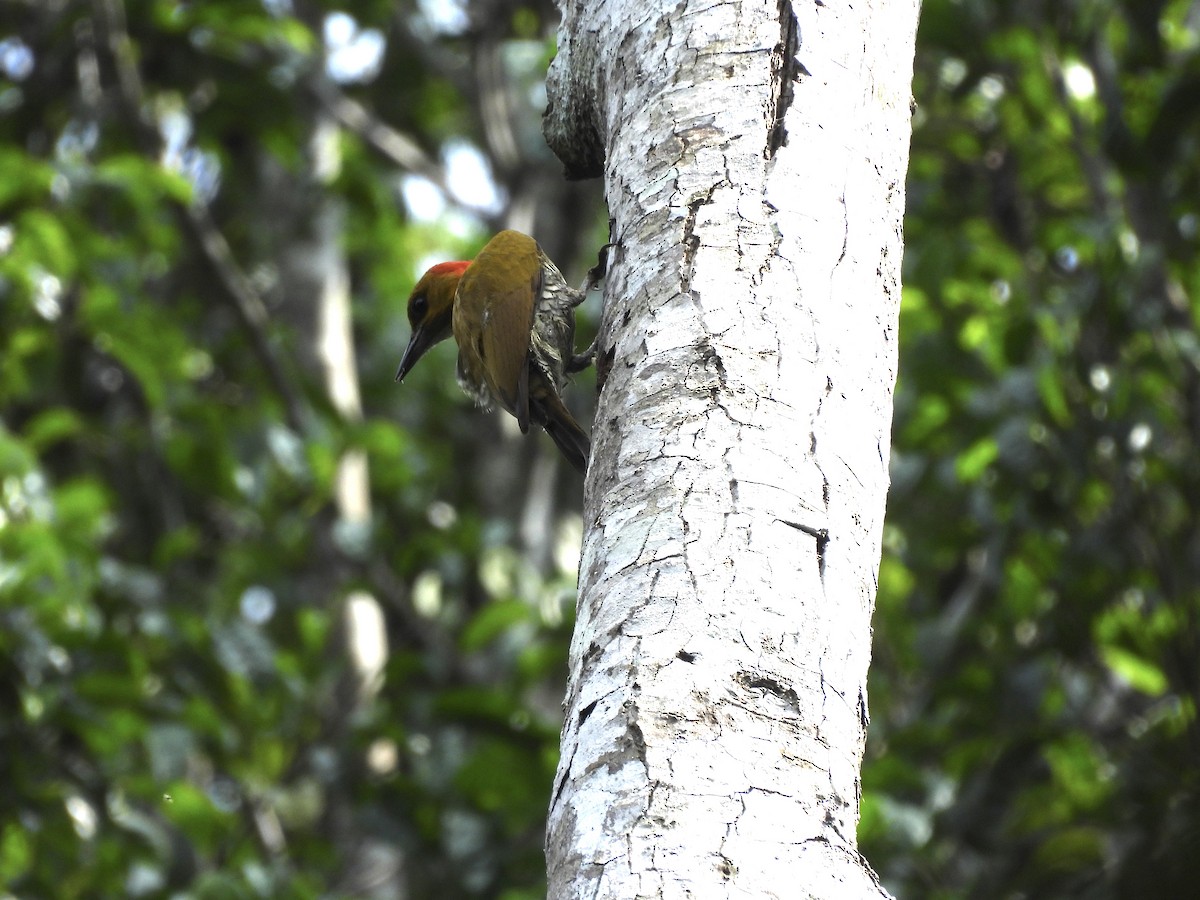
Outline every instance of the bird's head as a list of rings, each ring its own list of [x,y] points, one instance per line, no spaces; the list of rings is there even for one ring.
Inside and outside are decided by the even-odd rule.
[[[407,304],[407,314],[412,330],[411,338],[400,363],[396,376],[396,381],[401,381],[418,360],[432,347],[452,335],[453,302],[460,278],[470,264],[467,260],[441,263],[433,266],[423,275],[414,288]]]

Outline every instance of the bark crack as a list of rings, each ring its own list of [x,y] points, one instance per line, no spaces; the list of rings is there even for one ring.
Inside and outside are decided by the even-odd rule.
[[[833,386],[832,379],[827,376],[824,392],[819,400],[810,425],[810,454],[813,458],[814,465],[822,480],[822,502],[828,515],[831,495],[831,488],[828,476],[825,472],[817,455],[817,421],[820,417],[825,399],[832,392]],[[818,550],[819,571],[823,588],[825,575],[826,559],[826,551],[829,540],[829,532],[823,528],[823,538],[817,534],[812,535],[818,538]]]
[[[700,239],[696,231],[696,223],[699,211],[703,206],[711,202],[716,186],[714,185],[701,195],[696,197],[687,204],[688,211],[684,219],[682,244],[684,249],[684,256],[681,264],[680,285],[681,293],[685,296],[691,296],[691,281],[695,255],[700,245]]]
[[[594,711],[599,702],[599,698],[588,704],[580,711],[577,721],[577,728],[584,724]]]
[[[820,528],[798,522],[782,519],[777,519],[782,523],[814,538],[816,542],[816,550],[818,561],[819,578],[824,586],[827,550],[830,539],[830,534],[827,528]]]
[[[797,59],[799,44],[799,32],[797,19],[790,0],[778,0],[778,11],[780,23],[780,39],[773,49],[771,56],[771,79],[773,90],[771,120],[767,136],[765,157],[769,160],[773,158],[778,150],[787,144],[787,131],[785,125],[786,114],[794,99],[794,85],[798,80],[801,73],[805,71]]]
[[[567,783],[570,779],[570,775],[576,750],[578,746],[577,741],[572,744],[570,757],[565,765],[561,767],[561,776],[555,788],[550,806],[550,817],[553,817],[553,812],[557,807]]]

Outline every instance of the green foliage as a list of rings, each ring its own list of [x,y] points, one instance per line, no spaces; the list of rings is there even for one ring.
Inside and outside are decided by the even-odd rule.
[[[304,19],[286,3],[69,2],[15,5],[0,28],[0,368],[0,885],[19,897],[327,897],[360,895],[378,863],[410,896],[533,896],[545,891],[540,836],[555,761],[572,575],[513,539],[536,445],[483,434],[496,427],[462,400],[442,353],[400,390],[391,380],[406,336],[402,303],[425,256],[471,253],[492,224],[459,212],[450,227],[414,223],[399,195],[397,165],[350,128],[339,133],[337,174],[322,175],[313,155],[318,128],[332,121],[312,88],[350,96],[400,130],[428,124],[416,142],[429,148],[448,135],[480,138],[468,50],[402,3],[305,4]],[[312,259],[337,260],[351,279],[363,418],[337,413],[322,378]],[[337,10],[384,39],[383,77],[342,85],[322,69],[322,19]],[[344,615],[354,592],[365,592],[383,607],[388,654],[379,685],[363,687],[352,668]],[[351,451],[367,459],[372,519],[352,523],[337,514],[340,466]],[[485,449],[503,489],[484,494],[462,475]],[[578,514],[557,496],[543,514],[551,532]],[[533,7],[521,14],[522,29],[544,37],[551,21]],[[421,32],[427,55],[450,65],[430,66],[411,50]],[[422,607],[411,586],[434,585],[432,602]]]
[[[863,850],[898,897],[1166,897],[1194,893],[1200,835],[1200,725],[1196,717],[1200,680],[1200,493],[1197,340],[1197,190],[1195,87],[1200,45],[1193,21],[1179,18],[1190,4],[1074,3],[1055,9],[1018,2],[924,3],[918,50],[898,388],[888,532],[881,574],[861,838]]]

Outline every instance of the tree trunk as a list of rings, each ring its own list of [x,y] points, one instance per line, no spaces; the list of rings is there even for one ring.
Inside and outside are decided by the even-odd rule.
[[[550,73],[546,135],[572,175],[604,174],[617,249],[609,268],[598,365],[601,390],[585,497],[585,534],[561,758],[547,827],[550,897],[860,897],[885,895],[856,846],[872,613],[886,496],[913,53],[918,2],[732,2],[718,4],[565,0],[557,57]]]

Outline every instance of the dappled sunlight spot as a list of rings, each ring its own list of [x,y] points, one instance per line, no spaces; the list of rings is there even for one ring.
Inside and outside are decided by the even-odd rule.
[[[381,607],[374,597],[363,591],[356,591],[347,596],[345,606],[345,617],[350,653],[355,669],[364,685],[369,689],[377,689],[388,658],[388,645],[386,627]]]
[[[415,611],[424,618],[432,619],[440,613],[443,603],[443,583],[440,574],[431,570],[426,570],[417,576],[411,590],[411,603]]]
[[[1096,90],[1095,78],[1090,68],[1080,61],[1074,60],[1067,63],[1063,68],[1063,78],[1069,93],[1075,100],[1087,100],[1095,96]]]
[[[77,834],[82,840],[92,840],[96,835],[98,818],[96,810],[86,799],[76,794],[68,796],[63,802]]]
[[[359,82],[363,83],[372,81],[379,74],[386,46],[386,40],[382,32],[374,28],[361,28],[353,17],[343,12],[334,12],[326,16],[323,27],[324,39],[327,48],[326,70],[330,78],[341,83]]]
[[[262,585],[251,585],[244,590],[239,601],[240,612],[245,619],[254,625],[263,625],[273,617],[276,607],[276,600],[274,592]]]

